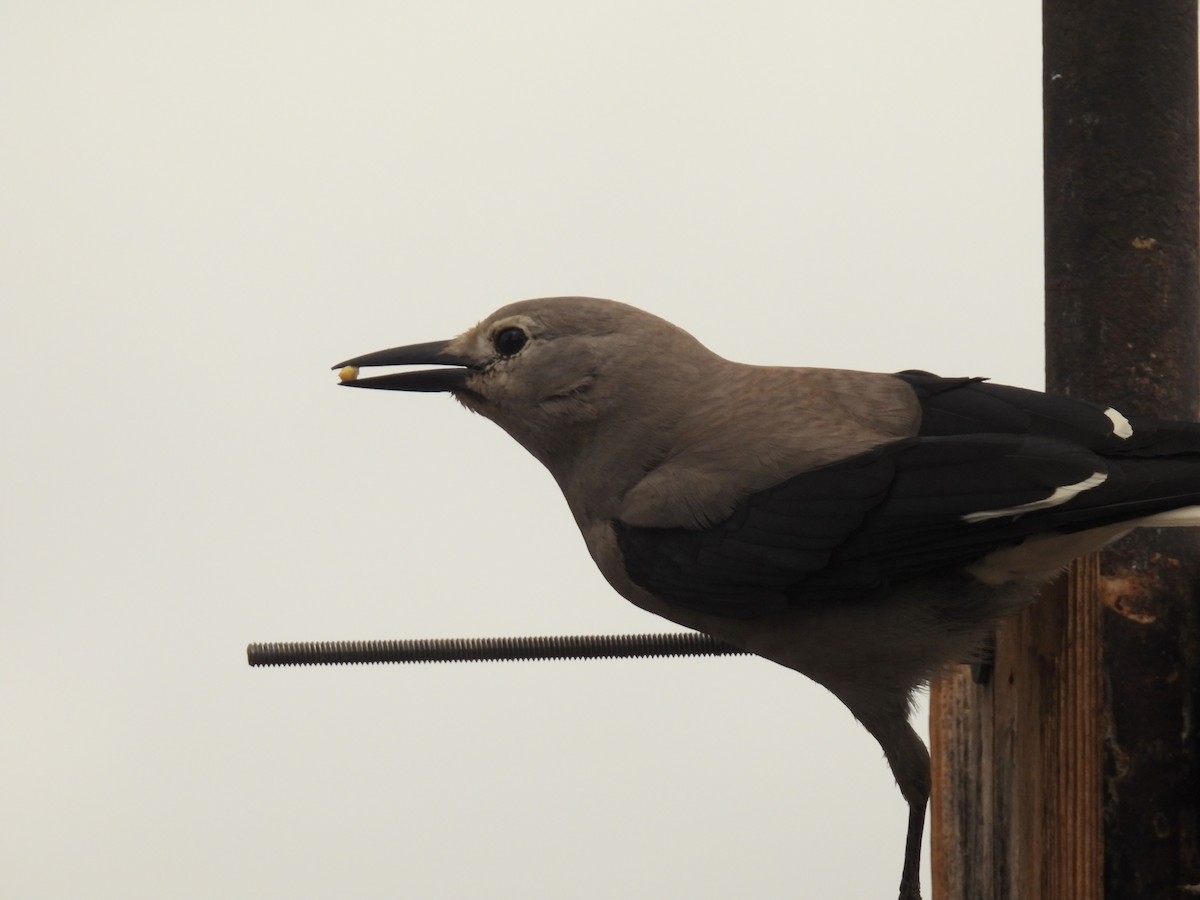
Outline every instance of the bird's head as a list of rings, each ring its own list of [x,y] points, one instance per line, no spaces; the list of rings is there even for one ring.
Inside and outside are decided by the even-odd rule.
[[[602,424],[607,438],[624,431],[626,440],[646,439],[668,423],[677,409],[663,400],[699,382],[716,358],[686,332],[656,316],[615,301],[575,297],[529,300],[507,305],[454,339],[391,348],[348,360],[333,368],[388,366],[432,365],[441,367],[344,380],[346,386],[402,391],[449,392],[468,408],[496,422],[553,471],[594,442]]]

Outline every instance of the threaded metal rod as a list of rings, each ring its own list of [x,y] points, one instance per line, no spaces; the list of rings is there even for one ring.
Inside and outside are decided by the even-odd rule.
[[[578,636],[554,636],[302,642],[250,643],[246,649],[249,666],[269,666],[486,661],[745,655],[747,651],[698,632]]]

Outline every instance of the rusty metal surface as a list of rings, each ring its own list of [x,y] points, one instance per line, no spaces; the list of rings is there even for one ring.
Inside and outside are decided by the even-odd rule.
[[[1200,414],[1197,285],[1197,129],[1196,3],[1174,0],[1152,4],[1048,0],[1044,4],[1044,116],[1046,291],[1046,358],[1048,387],[1071,395],[1125,406],[1125,412],[1194,419]]]
[[[1125,413],[1200,420],[1200,306],[1197,299],[1197,9],[1194,0],[1143,4],[1049,0],[1044,5],[1046,261],[1046,340],[1048,389],[1113,405]],[[1200,882],[1196,824],[1200,808],[1200,782],[1196,768],[1200,625],[1200,563],[1194,532],[1136,534],[1101,555],[1102,649],[1104,660],[1104,880],[1106,898],[1148,900],[1180,897],[1179,886]]]
[[[933,696],[935,900],[1025,900],[1032,897],[1077,900],[1175,900],[1200,881],[1200,771],[1197,766],[1200,701],[1200,549],[1195,531],[1138,533],[1099,555],[1074,562],[1069,577],[1046,591],[1041,603],[1004,624],[998,636],[992,682],[976,685],[965,670],[937,686]],[[1047,389],[1114,406],[1126,414],[1200,420],[1200,302],[1197,285],[1197,12],[1195,0],[1139,4],[1107,0],[1043,0]]]
[[[1180,897],[1179,885],[1200,883],[1196,824],[1200,806],[1197,729],[1200,626],[1197,614],[1200,569],[1197,565],[1197,537],[1188,531],[1136,535],[1101,555],[1100,599],[1105,607],[1102,642],[1105,659],[1105,768],[1104,772],[1105,876],[1109,897],[1154,900]]]

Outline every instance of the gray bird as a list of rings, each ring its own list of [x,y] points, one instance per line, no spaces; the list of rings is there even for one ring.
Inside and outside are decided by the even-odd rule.
[[[615,590],[637,606],[801,672],[833,692],[881,745],[910,810],[900,897],[918,900],[920,847],[930,786],[929,753],[907,720],[914,691],[949,664],[974,660],[999,619],[1033,600],[1032,586],[1053,576],[1072,558],[1102,547],[1138,526],[1200,525],[1200,425],[1124,416],[1114,409],[971,378],[941,378],[918,370],[894,374],[747,365],[724,360],[672,323],[625,304],[592,298],[556,298],[514,302],[452,340],[398,347],[351,359],[335,367],[434,365],[440,367],[346,381],[352,387],[451,393],[465,407],[494,421],[546,466],[559,484],[597,566]]]

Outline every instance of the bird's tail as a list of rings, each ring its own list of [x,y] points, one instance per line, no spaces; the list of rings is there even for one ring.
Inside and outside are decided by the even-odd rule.
[[[1191,527],[1200,526],[1200,505],[1184,507],[1152,515],[1142,520],[1139,525],[1145,527]]]

